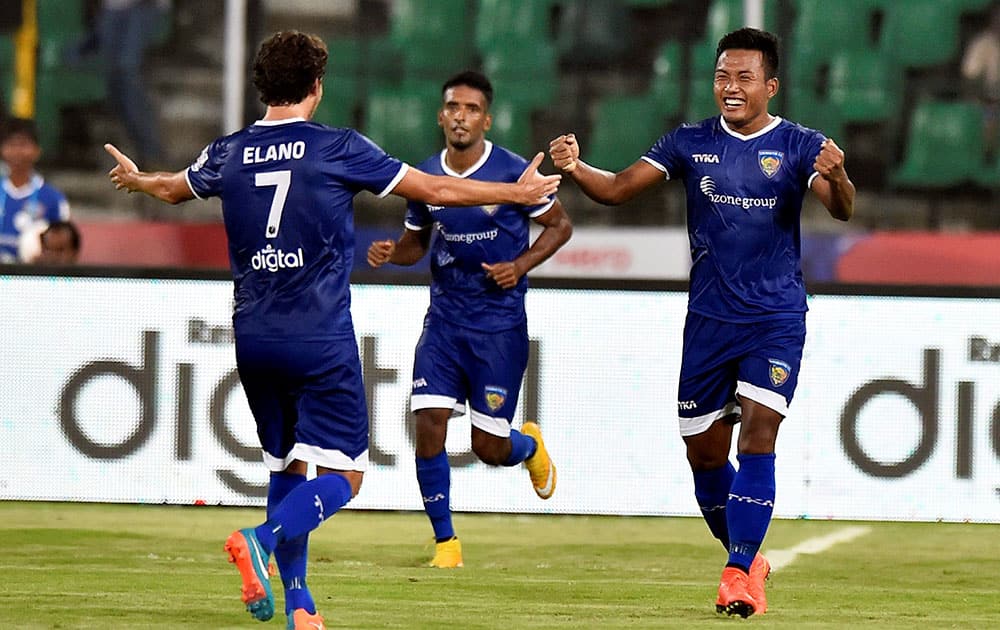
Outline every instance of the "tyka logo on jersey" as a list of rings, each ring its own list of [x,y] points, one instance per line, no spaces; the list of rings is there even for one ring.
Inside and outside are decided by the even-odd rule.
[[[719,164],[720,162],[719,156],[716,154],[692,154],[692,158],[695,163],[704,163]]]
[[[274,249],[269,243],[266,247],[255,253],[251,260],[251,265],[254,270],[266,270],[272,272],[276,272],[282,269],[289,269],[300,268],[304,266],[304,255],[301,247],[294,252],[286,252],[280,249]]]

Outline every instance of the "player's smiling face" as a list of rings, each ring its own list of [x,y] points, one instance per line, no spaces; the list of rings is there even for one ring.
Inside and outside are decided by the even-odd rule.
[[[760,130],[770,122],[770,116],[767,111],[769,99],[777,93],[778,85],[777,77],[768,79],[764,63],[763,53],[755,50],[730,49],[722,52],[717,62],[714,77],[714,93],[717,104],[726,122],[732,130],[745,134],[750,134]]]
[[[438,115],[438,124],[443,128],[448,146],[459,149],[465,149],[483,141],[486,132],[490,129],[492,120],[484,94],[477,89],[459,84],[445,91],[443,105]]]

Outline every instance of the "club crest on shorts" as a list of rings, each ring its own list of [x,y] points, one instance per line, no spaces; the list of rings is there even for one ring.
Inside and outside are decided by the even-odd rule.
[[[771,150],[760,150],[758,153],[758,160],[760,168],[767,178],[772,178],[778,171],[783,161],[784,153],[779,151]]]
[[[789,365],[782,361],[774,359],[769,359],[769,376],[771,381],[774,386],[781,386],[788,380],[791,369]]]
[[[507,389],[498,386],[488,385],[484,389],[485,399],[486,403],[490,410],[494,412],[504,405],[507,395]]]

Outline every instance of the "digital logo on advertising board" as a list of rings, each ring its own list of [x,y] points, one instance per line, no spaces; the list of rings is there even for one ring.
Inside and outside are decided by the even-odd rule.
[[[63,386],[59,396],[58,411],[63,434],[78,452],[94,460],[121,460],[142,452],[156,431],[167,427],[173,438],[173,457],[179,462],[191,460],[195,455],[194,429],[206,420],[214,439],[235,461],[258,463],[261,457],[259,444],[243,444],[227,423],[227,409],[234,396],[244,396],[236,369],[229,369],[211,387],[206,400],[196,399],[195,391],[197,365],[193,362],[179,362],[173,366],[163,366],[163,331],[145,329],[142,333],[142,355],[135,364],[123,359],[103,358],[86,362],[73,372]],[[113,378],[123,390],[131,390],[139,400],[139,414],[130,433],[113,440],[95,440],[87,426],[92,419],[82,417],[79,411],[81,399],[92,381]],[[366,395],[369,405],[369,462],[374,465],[397,466],[399,456],[380,448],[377,436],[381,430],[370,411],[379,405],[379,385],[392,384],[406,377],[399,368],[382,366],[376,336],[367,335],[360,338],[359,345]],[[231,325],[214,325],[200,319],[189,319],[185,339],[189,344],[232,345],[233,339]],[[267,485],[248,482],[240,477],[234,469],[236,462],[231,461],[229,466],[222,464],[214,470],[219,480],[232,491],[250,497],[265,497]],[[530,343],[530,359],[523,390],[525,412],[536,418],[538,411],[538,341],[533,339]],[[453,468],[478,464],[478,458],[469,450],[465,452],[451,452],[449,458]],[[176,401],[172,418],[158,412],[158,403],[166,395]],[[415,423],[411,417],[407,423],[407,431],[411,446],[415,444]],[[401,407],[400,422],[407,415]],[[115,414],[118,410],[108,409],[106,414]],[[173,384],[174,392],[166,391]]]
[[[885,478],[901,478],[910,475],[926,464],[938,448],[948,448],[954,458],[954,478],[964,480],[973,478],[975,458],[990,455],[974,452],[976,423],[984,421],[976,414],[976,382],[961,380],[954,383],[955,399],[954,411],[942,408],[941,397],[943,388],[952,386],[944,380],[941,368],[941,349],[931,347],[923,349],[922,364],[922,383],[913,383],[899,378],[883,378],[870,381],[857,388],[844,405],[840,419],[841,440],[846,454],[852,462],[868,475]],[[919,422],[916,445],[908,455],[894,461],[868,449],[862,443],[859,433],[859,420],[862,410],[875,399],[886,396],[902,397],[916,412]],[[966,360],[971,364],[1000,363],[1000,345],[977,335],[968,339]],[[1000,459],[1000,401],[996,401],[985,420],[988,424],[989,445],[992,449],[992,456]],[[943,424],[954,417],[954,444],[941,444],[939,439]],[[904,431],[900,422],[893,422],[893,431]],[[906,439],[907,435],[900,433],[899,439]],[[996,493],[1000,500],[1000,487]]]

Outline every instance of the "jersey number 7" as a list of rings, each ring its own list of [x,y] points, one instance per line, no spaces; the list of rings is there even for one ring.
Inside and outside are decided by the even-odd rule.
[[[280,223],[291,181],[291,170],[255,173],[255,185],[259,187],[266,186],[275,186],[276,190],[272,200],[266,226],[265,238],[275,238],[278,233]]]

